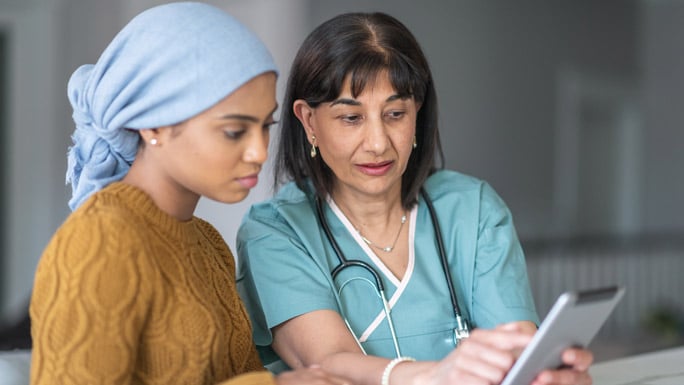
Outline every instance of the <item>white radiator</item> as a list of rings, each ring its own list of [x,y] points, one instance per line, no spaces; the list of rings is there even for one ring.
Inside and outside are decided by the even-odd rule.
[[[626,288],[625,294],[613,313],[599,332],[599,337],[614,338],[624,338],[635,337],[645,332],[644,321],[655,310],[661,308],[672,309],[684,315],[684,246],[681,240],[667,242],[641,242],[637,244],[629,245],[611,243],[595,244],[586,243],[569,246],[553,246],[549,245],[529,247],[525,246],[529,276],[539,315],[543,319],[557,297],[566,290],[595,288],[612,285],[620,285]]]

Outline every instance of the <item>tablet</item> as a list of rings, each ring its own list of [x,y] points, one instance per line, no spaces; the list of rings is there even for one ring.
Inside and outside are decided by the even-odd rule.
[[[624,294],[624,287],[608,287],[594,290],[575,292],[575,291],[563,293],[557,300],[541,324],[538,330],[500,385],[529,385],[542,370],[557,368],[562,365],[561,354],[565,349],[573,346],[586,347],[597,333],[616,305]]]

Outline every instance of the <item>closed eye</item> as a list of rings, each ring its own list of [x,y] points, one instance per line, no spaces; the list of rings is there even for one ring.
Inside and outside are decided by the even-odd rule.
[[[246,133],[247,129],[243,128],[244,129],[234,130],[230,130],[224,131],[225,136],[229,139],[234,140],[238,140]]]
[[[270,131],[271,127],[272,127],[278,123],[277,121],[271,121],[266,123],[262,126],[263,130],[264,131]]]

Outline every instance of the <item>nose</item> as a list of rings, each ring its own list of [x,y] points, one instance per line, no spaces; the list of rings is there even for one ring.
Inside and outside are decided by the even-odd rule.
[[[243,158],[245,162],[250,163],[263,164],[266,160],[268,155],[269,135],[268,130],[256,130],[255,134],[251,136],[243,153]]]
[[[367,124],[365,145],[368,151],[374,152],[376,154],[380,154],[384,153],[389,145],[389,139],[385,124],[381,118],[377,118],[375,119],[369,119]]]

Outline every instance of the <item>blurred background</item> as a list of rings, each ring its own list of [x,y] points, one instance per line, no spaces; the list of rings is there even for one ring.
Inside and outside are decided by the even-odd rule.
[[[527,257],[530,278],[540,316],[544,316],[557,296],[563,291],[617,284],[627,286],[626,295],[593,344],[598,361],[684,343],[684,204],[684,1],[668,0],[422,0],[227,0],[209,2],[226,10],[247,24],[269,45],[281,70],[278,95],[282,98],[288,68],[301,41],[317,24],[339,13],[350,11],[384,11],[403,21],[418,38],[432,66],[441,108],[440,125],[447,167],[488,180],[510,206]],[[13,328],[26,314],[36,264],[50,236],[68,215],[69,186],[65,186],[66,154],[73,126],[65,89],[69,76],[80,64],[93,63],[122,26],[140,11],[165,1],[143,0],[0,0],[0,327]],[[228,206],[202,200],[197,214],[216,225],[232,247],[239,220],[249,205],[272,194],[268,168],[258,188],[243,203]],[[19,334],[0,336],[0,344]]]

